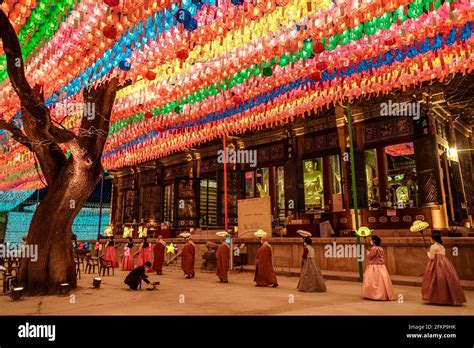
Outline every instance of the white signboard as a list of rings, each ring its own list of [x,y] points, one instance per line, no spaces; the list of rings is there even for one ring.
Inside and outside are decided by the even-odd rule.
[[[238,202],[238,238],[255,238],[254,232],[260,229],[266,231],[270,238],[272,234],[271,215],[271,204],[270,197],[265,197],[240,200]]]

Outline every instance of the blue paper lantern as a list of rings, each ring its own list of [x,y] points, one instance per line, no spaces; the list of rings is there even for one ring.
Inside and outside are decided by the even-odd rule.
[[[119,62],[119,68],[124,71],[129,71],[131,69],[131,65],[130,62],[126,61],[127,60],[123,60]]]
[[[204,4],[203,0],[192,0],[192,2],[199,10]]]
[[[177,22],[181,23],[185,23],[189,22],[192,18],[192,17],[189,11],[184,9],[180,9],[176,14],[176,18]]]
[[[231,0],[231,3],[234,5],[239,6],[243,5],[244,1],[245,0]]]
[[[184,23],[184,27],[186,30],[193,31],[196,29],[197,29],[197,20],[193,18],[191,18],[188,22]]]

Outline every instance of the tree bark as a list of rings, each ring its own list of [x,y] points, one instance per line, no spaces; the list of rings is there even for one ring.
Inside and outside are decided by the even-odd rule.
[[[76,273],[71,244],[72,226],[74,219],[89,197],[100,177],[101,168],[89,166],[82,162],[70,159],[56,182],[49,186],[45,197],[38,206],[31,222],[26,244],[38,245],[38,261],[26,259],[22,262],[20,272],[20,284],[25,288],[28,295],[41,295],[58,293],[60,283],[69,283],[72,287],[76,287]]]

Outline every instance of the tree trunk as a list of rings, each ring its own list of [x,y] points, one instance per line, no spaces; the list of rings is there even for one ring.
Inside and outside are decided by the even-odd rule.
[[[27,295],[44,295],[58,293],[61,283],[69,283],[72,288],[76,288],[76,273],[71,240],[72,234],[72,224],[79,211],[84,205],[99,180],[102,168],[99,164],[92,167],[81,161],[74,161],[71,157],[61,173],[60,179],[50,186],[44,199],[38,206],[31,222],[26,244],[38,246],[38,258],[36,262],[30,259],[24,259],[21,265],[20,274],[20,285],[24,287]]]

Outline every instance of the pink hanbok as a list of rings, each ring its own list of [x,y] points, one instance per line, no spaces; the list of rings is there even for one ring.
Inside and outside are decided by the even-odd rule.
[[[428,254],[429,260],[423,277],[422,290],[422,298],[423,300],[433,304],[450,305],[461,305],[467,301],[458,276],[453,264],[451,262],[446,255],[446,252],[444,246],[438,243],[434,243],[430,248]]]
[[[393,288],[390,276],[384,263],[384,252],[382,247],[378,246],[373,246],[367,256],[369,265],[366,267],[363,279],[362,292],[362,296],[368,299],[384,301],[389,301],[394,300]]]

